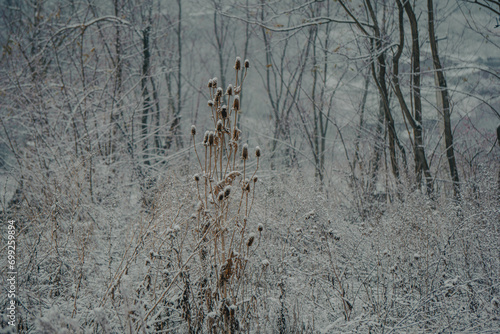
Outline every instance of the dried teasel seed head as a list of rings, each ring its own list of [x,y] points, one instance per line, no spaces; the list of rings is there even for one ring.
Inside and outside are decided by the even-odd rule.
[[[233,141],[235,141],[239,140],[239,136],[241,132],[238,128],[235,128],[233,131]]]
[[[258,159],[261,155],[261,150],[259,146],[256,146],[255,153],[255,155]]]
[[[228,118],[227,117],[227,105],[223,105],[221,108],[221,117],[224,119]]]
[[[248,144],[244,144],[242,150],[242,158],[243,160],[247,160],[248,158]]]
[[[196,182],[199,182],[200,178],[199,174],[195,174],[193,177]]]
[[[223,89],[220,87],[219,88],[218,86],[217,91],[216,93],[217,97],[221,97],[223,93]]]
[[[214,144],[214,134],[213,132],[209,132],[208,140],[208,144],[211,146],[215,145]]]
[[[212,88],[213,86],[213,80],[211,79],[209,79],[208,84],[208,88]]]
[[[229,173],[226,177],[225,183],[226,182],[231,182],[237,177],[241,175],[241,172],[237,171],[233,171]]]
[[[212,87],[215,88],[217,87],[218,78],[216,77],[215,76],[212,80]]]
[[[232,84],[229,84],[226,91],[226,94],[230,96],[233,94],[233,88]]]
[[[214,101],[212,100],[208,100],[208,103],[207,103],[209,107],[213,107],[214,103]]]
[[[196,129],[195,125],[192,125],[191,128],[191,135],[194,136],[196,135]]]
[[[206,131],[204,135],[203,144],[207,145],[206,144],[208,143],[209,135],[210,134],[209,131]]]
[[[245,59],[244,63],[244,67],[247,68],[249,68],[250,64],[249,60],[247,59]]]
[[[243,184],[242,189],[244,191],[250,192],[250,184],[247,178]]]
[[[225,187],[225,180],[222,180],[218,182],[217,183],[215,187],[216,190],[214,191],[217,193]]]
[[[220,191],[222,192],[219,192],[218,196],[218,200],[221,201],[224,199],[224,192]]]
[[[252,234],[251,234],[248,239],[247,242],[247,247],[251,247],[253,243],[255,240],[255,236]]]
[[[258,180],[258,177],[255,175],[252,179],[255,184]]]
[[[237,111],[240,109],[240,99],[239,95],[235,95],[233,103],[233,109]]]
[[[235,66],[234,68],[238,71],[239,70],[241,70],[241,59],[240,57],[236,57]]]
[[[223,128],[223,125],[222,120],[218,120],[217,125],[216,123],[216,128],[218,132],[222,132]]]
[[[263,224],[259,223],[258,226],[258,231],[261,232],[263,231]]]
[[[229,185],[225,187],[224,190],[224,196],[227,197],[230,195],[231,191],[231,185],[230,187]]]

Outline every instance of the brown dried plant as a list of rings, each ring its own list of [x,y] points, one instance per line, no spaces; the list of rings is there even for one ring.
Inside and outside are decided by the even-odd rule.
[[[241,59],[237,56],[234,68],[236,73],[234,84],[229,84],[226,89],[219,87],[217,78],[209,79],[208,86],[210,99],[208,103],[212,116],[214,128],[205,132],[201,145],[203,149],[201,158],[198,152],[196,138],[196,129],[193,125],[191,130],[195,152],[202,174],[195,174],[194,179],[196,184],[198,200],[196,226],[197,240],[203,240],[198,252],[202,270],[201,276],[206,278],[203,288],[203,293],[208,314],[208,331],[221,330],[232,333],[241,327],[239,321],[248,311],[250,306],[243,300],[243,279],[252,244],[255,237],[247,234],[247,224],[255,193],[256,177],[261,153],[260,148],[256,148],[256,166],[252,176],[248,179],[247,163],[250,157],[247,144],[241,145],[241,130],[237,128],[238,116],[243,112],[240,97],[250,61],[245,60],[243,69]],[[244,71],[242,81],[238,82],[240,71]],[[237,150],[242,146],[241,153]]]

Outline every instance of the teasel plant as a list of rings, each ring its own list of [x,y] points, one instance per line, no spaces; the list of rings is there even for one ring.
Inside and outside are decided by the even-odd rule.
[[[255,150],[256,168],[248,171],[250,156],[248,144],[241,144],[242,132],[238,127],[238,118],[243,112],[240,96],[243,89],[243,85],[250,64],[248,60],[243,61],[237,56],[235,63],[235,82],[225,88],[219,87],[217,78],[213,78],[208,81],[209,99],[208,106],[213,122],[213,128],[205,132],[201,144],[197,138],[196,126],[191,126],[191,132],[196,159],[201,172],[194,175],[198,204],[196,208],[196,224],[194,230],[200,243],[198,249],[202,284],[201,291],[206,309],[206,324],[209,332],[222,332],[231,333],[241,330],[243,325],[241,321],[249,318],[250,302],[244,299],[245,292],[244,279],[247,264],[255,246],[255,236],[248,231],[248,221],[254,201],[258,167],[262,151],[257,146]]]

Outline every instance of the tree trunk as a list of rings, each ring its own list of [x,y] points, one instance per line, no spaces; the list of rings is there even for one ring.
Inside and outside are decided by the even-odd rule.
[[[181,118],[180,115],[182,107],[182,24],[182,9],[181,0],[178,0],[178,22],[177,33],[178,55],[178,59],[177,66],[178,64],[177,73],[177,107],[176,112],[174,115],[174,119],[172,123],[172,129],[176,140],[176,144],[178,148],[183,148],[183,142],[181,134],[181,126],[180,122]]]
[[[388,92],[386,82],[386,67],[385,52],[382,45],[382,38],[380,28],[378,24],[377,18],[370,1],[366,0],[366,4],[373,22],[374,32],[375,37],[372,41],[372,53],[377,56],[377,70],[372,62],[372,73],[378,89],[382,101],[385,118],[387,124],[389,137],[389,147],[392,172],[396,179],[399,179],[399,168],[396,156],[396,143],[403,156],[403,160],[406,160],[404,148],[403,148],[398,139],[395,128],[395,123],[390,109]]]
[[[412,8],[409,2],[405,3],[404,8],[410,20],[412,40],[412,76],[413,82],[412,89],[414,101],[414,117],[410,112],[399,85],[399,62],[404,46],[404,24],[403,17],[404,15],[403,6],[400,0],[397,0],[399,28],[399,43],[397,52],[393,58],[393,81],[394,89],[404,115],[412,128],[414,135],[414,155],[416,178],[416,184],[420,187],[422,180],[422,173],[425,174],[428,194],[432,192],[432,179],[426,157],[423,141],[422,112],[420,90],[420,54],[417,21]]]
[[[141,122],[141,137],[143,149],[143,157],[145,165],[150,165],[148,149],[148,116],[150,112],[151,106],[151,101],[147,85],[148,78],[149,74],[150,60],[149,37],[151,27],[149,24],[143,31],[143,61],[142,72],[141,85],[143,102],[143,106]]]
[[[450,174],[453,184],[453,189],[455,198],[459,199],[460,195],[459,177],[454,152],[453,143],[453,139],[450,116],[451,116],[450,104],[450,100],[447,88],[447,84],[440,61],[438,53],[437,41],[435,34],[434,25],[433,0],[427,0],[428,14],[429,40],[430,43],[437,84],[438,93],[440,97],[439,99],[442,105],[438,105],[443,119],[445,146],[446,154],[448,162]]]

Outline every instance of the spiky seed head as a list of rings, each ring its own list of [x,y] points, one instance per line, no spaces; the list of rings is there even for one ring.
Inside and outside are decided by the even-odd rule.
[[[255,183],[259,180],[258,179],[257,175],[255,175],[252,180],[253,180],[254,184]]]
[[[216,95],[219,97],[221,97],[223,93],[223,91],[222,87],[218,87],[217,90]]]
[[[196,129],[195,125],[192,125],[191,128],[191,135],[194,136],[196,135]]]
[[[244,144],[242,150],[242,158],[243,160],[247,160],[248,158],[248,144]]]
[[[222,191],[220,192],[219,192],[218,196],[218,200],[221,201],[224,199],[224,192]]]
[[[240,109],[240,99],[239,95],[235,95],[233,105],[233,109],[237,111]]]
[[[209,131],[206,131],[204,135],[203,143],[205,146],[208,142],[209,136]]]
[[[241,59],[240,57],[236,57],[235,66],[234,68],[238,71],[239,70],[241,70]]]
[[[233,88],[232,84],[229,84],[226,91],[226,94],[230,96],[233,94]]]
[[[255,153],[255,154],[258,159],[261,155],[261,150],[259,146],[256,146]]]
[[[209,107],[213,107],[214,103],[214,101],[212,100],[208,100],[208,103],[207,103]]]
[[[216,128],[218,132],[222,132],[223,128],[223,125],[222,120],[218,120],[217,125],[216,123]]]
[[[249,179],[246,179],[243,185],[243,190],[249,192],[250,192],[250,184],[248,180]]]
[[[208,84],[208,88],[212,88],[213,86],[213,79],[209,79]]]
[[[258,225],[258,231],[261,232],[263,231],[263,225],[264,224],[260,223]]]
[[[255,235],[251,234],[248,239],[247,242],[247,247],[251,247],[253,243],[255,240]]]
[[[216,77],[215,76],[212,80],[213,84],[212,87],[215,88],[217,87],[218,78]]]
[[[226,182],[231,182],[237,177],[241,175],[241,172],[237,171],[233,171],[229,173],[226,177],[225,183]]]
[[[199,174],[195,174],[194,177],[193,177],[196,182],[199,182],[200,178]]]
[[[239,140],[239,136],[241,132],[238,128],[235,128],[233,131],[233,141],[235,141]]]
[[[223,105],[221,109],[221,117],[224,119],[228,118],[227,117],[227,105]]]
[[[245,59],[244,63],[244,67],[248,69],[250,65],[250,63],[248,59]]]
[[[231,185],[230,187],[229,185],[225,187],[224,190],[224,196],[227,197],[230,195],[231,191]]]
[[[214,134],[213,132],[209,132],[208,138],[208,142],[209,146],[213,146],[214,144]]]

